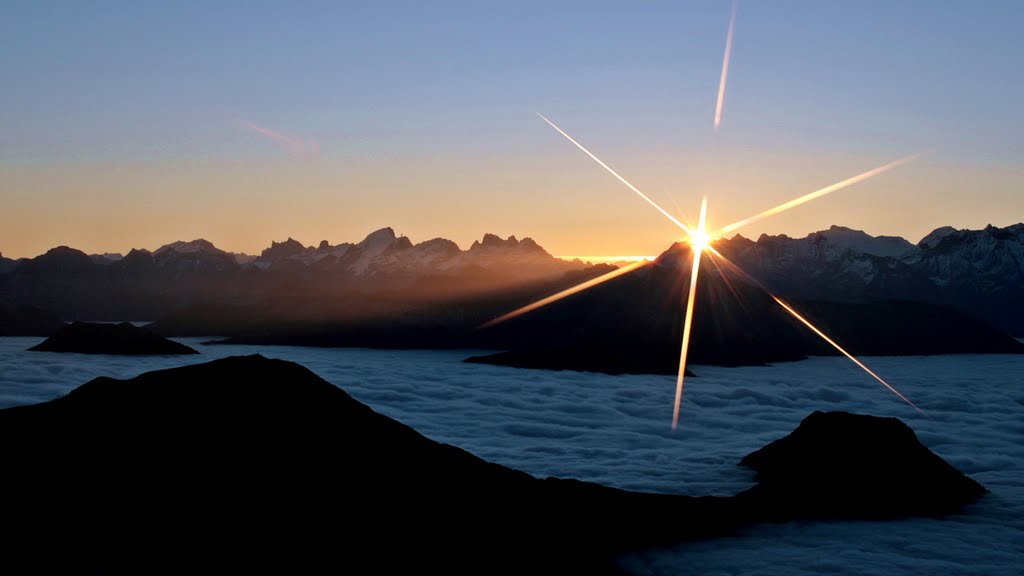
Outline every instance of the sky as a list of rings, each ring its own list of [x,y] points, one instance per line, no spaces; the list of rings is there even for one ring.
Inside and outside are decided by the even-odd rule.
[[[464,248],[487,232],[533,238],[555,255],[656,255],[683,236],[679,229],[536,116],[542,112],[678,219],[695,222],[701,198],[708,196],[711,229],[913,153],[928,152],[914,162],[737,231],[753,239],[763,233],[799,236],[836,224],[917,241],[935,227],[1005,226],[1024,220],[1024,3],[1013,1],[887,1],[739,0],[721,128],[713,123],[732,0],[641,2],[75,2],[6,0],[0,28],[0,248],[5,257],[30,257],[62,244],[93,252],[121,252],[203,237],[226,250],[254,253],[289,236],[306,243],[355,241],[386,225],[415,242],[446,236]]]

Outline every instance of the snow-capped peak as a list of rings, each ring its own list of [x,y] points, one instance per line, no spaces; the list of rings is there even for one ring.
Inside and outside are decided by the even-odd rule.
[[[936,229],[924,237],[918,244],[919,247],[924,248],[935,248],[942,239],[957,232],[957,230],[950,226],[945,226]]]
[[[355,246],[362,250],[377,251],[382,250],[391,245],[396,240],[396,236],[394,230],[388,226],[371,233],[363,240]]]
[[[872,236],[862,231],[836,225],[832,225],[828,230],[815,233],[827,239],[834,244],[840,247],[871,255],[887,257],[900,257],[915,249],[914,245],[901,237],[891,236]]]

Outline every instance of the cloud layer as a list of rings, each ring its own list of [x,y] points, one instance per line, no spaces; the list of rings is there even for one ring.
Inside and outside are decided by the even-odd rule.
[[[98,375],[130,377],[142,372],[231,355],[255,353],[297,361],[381,412],[407,423],[434,439],[463,447],[485,458],[542,476],[574,477],[629,489],[694,495],[734,493],[753,485],[752,473],[736,465],[743,455],[791,431],[813,410],[840,410],[899,417],[911,426],[927,446],[994,492],[963,515],[943,520],[913,520],[884,523],[798,523],[755,527],[739,536],[638,554],[622,559],[631,572],[653,574],[724,574],[747,573],[796,574],[841,573],[932,574],[942,571],[960,574],[1015,574],[1024,556],[1024,423],[1024,356],[959,356],[869,359],[869,364],[932,416],[924,418],[850,363],[839,358],[819,358],[767,367],[725,368],[694,366],[698,378],[689,379],[677,433],[670,432],[674,378],[661,376],[613,376],[585,373],[524,370],[462,363],[468,352],[201,346],[202,339],[181,339],[203,353],[198,358],[135,358],[22,352],[39,339],[0,337],[0,406],[33,403],[60,395]]]

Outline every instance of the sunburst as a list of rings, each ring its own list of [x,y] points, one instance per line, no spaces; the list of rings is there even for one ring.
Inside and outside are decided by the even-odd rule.
[[[917,159],[922,153],[906,156],[803,195],[781,204],[711,231],[707,227],[707,197],[702,199],[697,227],[693,228],[683,223],[645,194],[546,116],[538,112],[538,116],[623,184],[682,230],[691,252],[690,282],[688,286],[672,419],[672,430],[677,429],[683,392],[701,261],[705,252],[718,266],[722,265],[765,290],[782,309],[921,414],[928,416],[903,394],[802,315],[790,304],[769,291],[765,286],[722,255],[712,244],[715,239],[753,223],[796,207],[831,193],[857,184]],[[491,320],[481,327],[492,326],[558,301],[628,273],[649,263],[642,260],[589,280]],[[726,86],[732,49],[737,5],[733,1],[714,117],[714,128],[717,133],[721,126]]]

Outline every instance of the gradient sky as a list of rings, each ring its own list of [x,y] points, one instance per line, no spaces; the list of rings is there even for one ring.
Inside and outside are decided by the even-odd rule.
[[[675,227],[536,117],[544,113],[670,211],[693,221],[702,195],[709,195],[711,225],[729,222],[916,151],[933,150],[924,159],[739,231],[747,237],[781,233],[797,236],[835,224],[917,240],[936,226],[975,228],[1024,221],[1024,2],[740,0],[722,129],[716,134],[712,124],[731,1],[723,0],[644,2],[72,2],[7,0],[0,25],[0,252],[9,257],[33,256],[61,243],[92,252],[123,251],[202,237],[225,249],[253,253],[289,235],[307,244],[356,240],[387,225],[417,242],[443,235],[466,247],[486,232],[533,237],[555,255],[657,254],[680,236]]]

